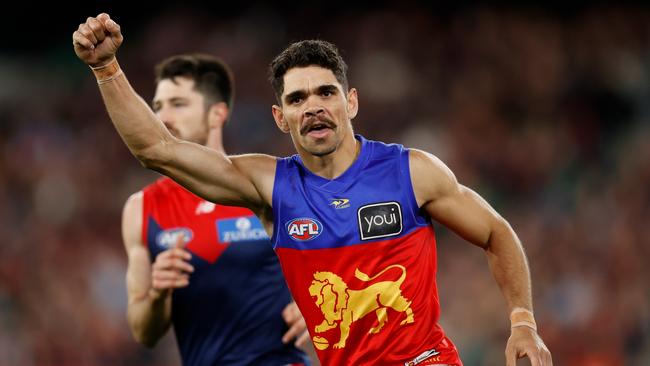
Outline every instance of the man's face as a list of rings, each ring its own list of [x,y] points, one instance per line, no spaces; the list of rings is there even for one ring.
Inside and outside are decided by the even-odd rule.
[[[273,111],[276,122],[282,131],[290,133],[296,148],[316,156],[328,155],[336,150],[345,136],[352,133],[350,120],[357,114],[357,99],[356,90],[352,89],[346,93],[331,70],[317,66],[291,68],[284,76],[284,90],[281,97],[282,107],[275,106]]]
[[[181,139],[205,145],[208,133],[207,115],[203,95],[194,89],[195,82],[191,79],[184,77],[177,77],[174,79],[163,79],[157,85],[152,107],[156,115],[165,125],[174,136]]]

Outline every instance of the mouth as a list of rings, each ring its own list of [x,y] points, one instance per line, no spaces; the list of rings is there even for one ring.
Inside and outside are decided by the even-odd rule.
[[[301,135],[306,135],[317,138],[322,138],[328,135],[336,127],[334,123],[328,120],[318,118],[320,119],[306,120],[303,126],[300,131]]]

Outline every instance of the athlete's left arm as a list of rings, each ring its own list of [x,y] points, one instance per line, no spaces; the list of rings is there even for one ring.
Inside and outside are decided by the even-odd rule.
[[[552,365],[550,353],[537,333],[532,312],[531,280],[527,260],[522,246],[518,238],[507,221],[496,212],[486,201],[475,192],[459,183],[450,169],[441,161],[431,154],[417,150],[410,150],[410,174],[418,206],[425,209],[432,218],[446,226],[465,239],[485,250],[490,268],[506,300],[511,316],[511,334],[506,349],[507,366],[515,366],[516,359],[526,356],[530,358],[532,366],[545,365]]]

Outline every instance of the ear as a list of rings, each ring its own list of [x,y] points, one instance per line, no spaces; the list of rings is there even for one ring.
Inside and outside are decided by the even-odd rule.
[[[359,104],[358,106],[358,96],[356,88],[352,88],[348,91],[347,98],[347,104],[348,116],[350,120],[351,120],[357,116]]]
[[[282,109],[281,107],[277,105],[273,105],[272,108],[272,113],[277,126],[284,133],[289,133],[290,129],[288,123],[285,121]]]
[[[211,129],[218,128],[222,128],[228,119],[229,113],[229,108],[225,102],[220,102],[211,105],[208,110],[208,128]]]

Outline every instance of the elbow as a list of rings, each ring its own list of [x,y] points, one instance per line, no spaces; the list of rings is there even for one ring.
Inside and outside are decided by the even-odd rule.
[[[148,169],[159,171],[163,166],[168,159],[165,159],[165,151],[164,144],[159,144],[152,146],[135,150],[132,150],[133,155],[136,157],[142,166]]]
[[[159,337],[155,337],[148,334],[142,330],[136,329],[132,327],[132,334],[135,340],[142,345],[143,345],[148,348],[152,348],[156,345],[159,340]]]
[[[158,341],[158,339],[156,339],[143,337],[141,338],[136,338],[137,342],[141,344],[150,349],[154,348]]]
[[[164,334],[164,332],[159,332],[156,328],[154,323],[138,317],[129,310],[127,312],[127,322],[132,335],[136,342],[149,348],[153,348]]]
[[[157,159],[153,156],[149,155],[144,152],[134,152],[135,156],[143,167],[148,169],[155,170],[159,166],[158,159]]]
[[[493,223],[486,241],[484,242],[483,249],[489,252],[495,250],[494,245],[499,246],[505,239],[507,242],[507,238],[516,237],[510,225],[503,217],[499,216]]]

